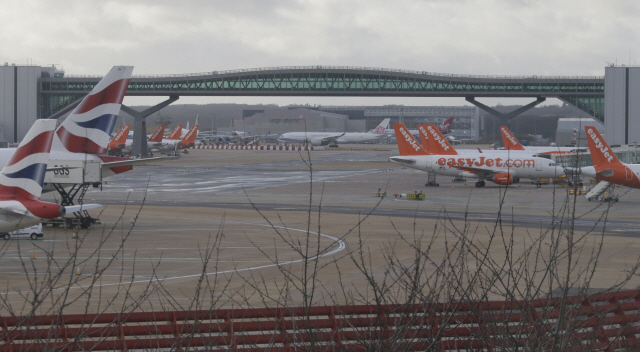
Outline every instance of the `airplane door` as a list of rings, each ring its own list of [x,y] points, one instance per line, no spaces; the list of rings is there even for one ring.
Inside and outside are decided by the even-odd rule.
[[[627,167],[625,167],[626,175],[626,180],[630,181],[631,179],[632,181],[633,175],[633,174],[631,170]]]
[[[431,168],[431,162],[430,158],[426,158],[426,168],[429,169]]]
[[[536,171],[542,171],[542,164],[541,162],[537,162],[536,165]]]

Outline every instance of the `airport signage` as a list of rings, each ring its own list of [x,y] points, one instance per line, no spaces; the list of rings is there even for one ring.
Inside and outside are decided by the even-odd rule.
[[[525,168],[535,168],[535,160],[531,159],[514,159],[494,158],[480,157],[478,158],[439,158],[437,162],[439,166],[460,167],[467,167],[471,168],[478,167],[502,167]]]

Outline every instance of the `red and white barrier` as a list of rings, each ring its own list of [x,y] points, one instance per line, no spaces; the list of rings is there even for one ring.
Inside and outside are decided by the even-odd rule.
[[[209,149],[232,150],[266,150],[289,151],[319,151],[324,150],[324,147],[304,146],[279,146],[275,145],[257,146],[226,145],[195,145],[188,149]]]

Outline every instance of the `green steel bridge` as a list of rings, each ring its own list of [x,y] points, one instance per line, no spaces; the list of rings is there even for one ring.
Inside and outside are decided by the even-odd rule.
[[[249,69],[191,74],[155,76],[134,76],[130,81],[126,96],[170,96],[174,101],[180,96],[323,96],[392,97],[460,97],[472,102],[475,97],[534,97],[540,102],[547,98],[558,98],[581,109],[600,121],[604,121],[604,77],[504,76],[479,76],[431,73],[423,71],[414,71],[359,67],[303,66]],[[101,77],[66,76],[40,79],[40,117],[53,117],[67,111],[94,87]]]

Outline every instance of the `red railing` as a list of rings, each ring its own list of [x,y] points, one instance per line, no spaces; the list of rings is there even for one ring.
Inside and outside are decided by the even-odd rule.
[[[461,302],[444,304],[332,306],[305,308],[281,308],[122,313],[118,314],[2,317],[0,352],[9,351],[63,351],[157,349],[181,350],[195,348],[213,351],[326,351],[413,350],[448,351],[459,350],[488,351],[520,348],[524,350],[607,351],[623,348],[627,351],[640,350],[640,290],[572,297],[504,302]]]

